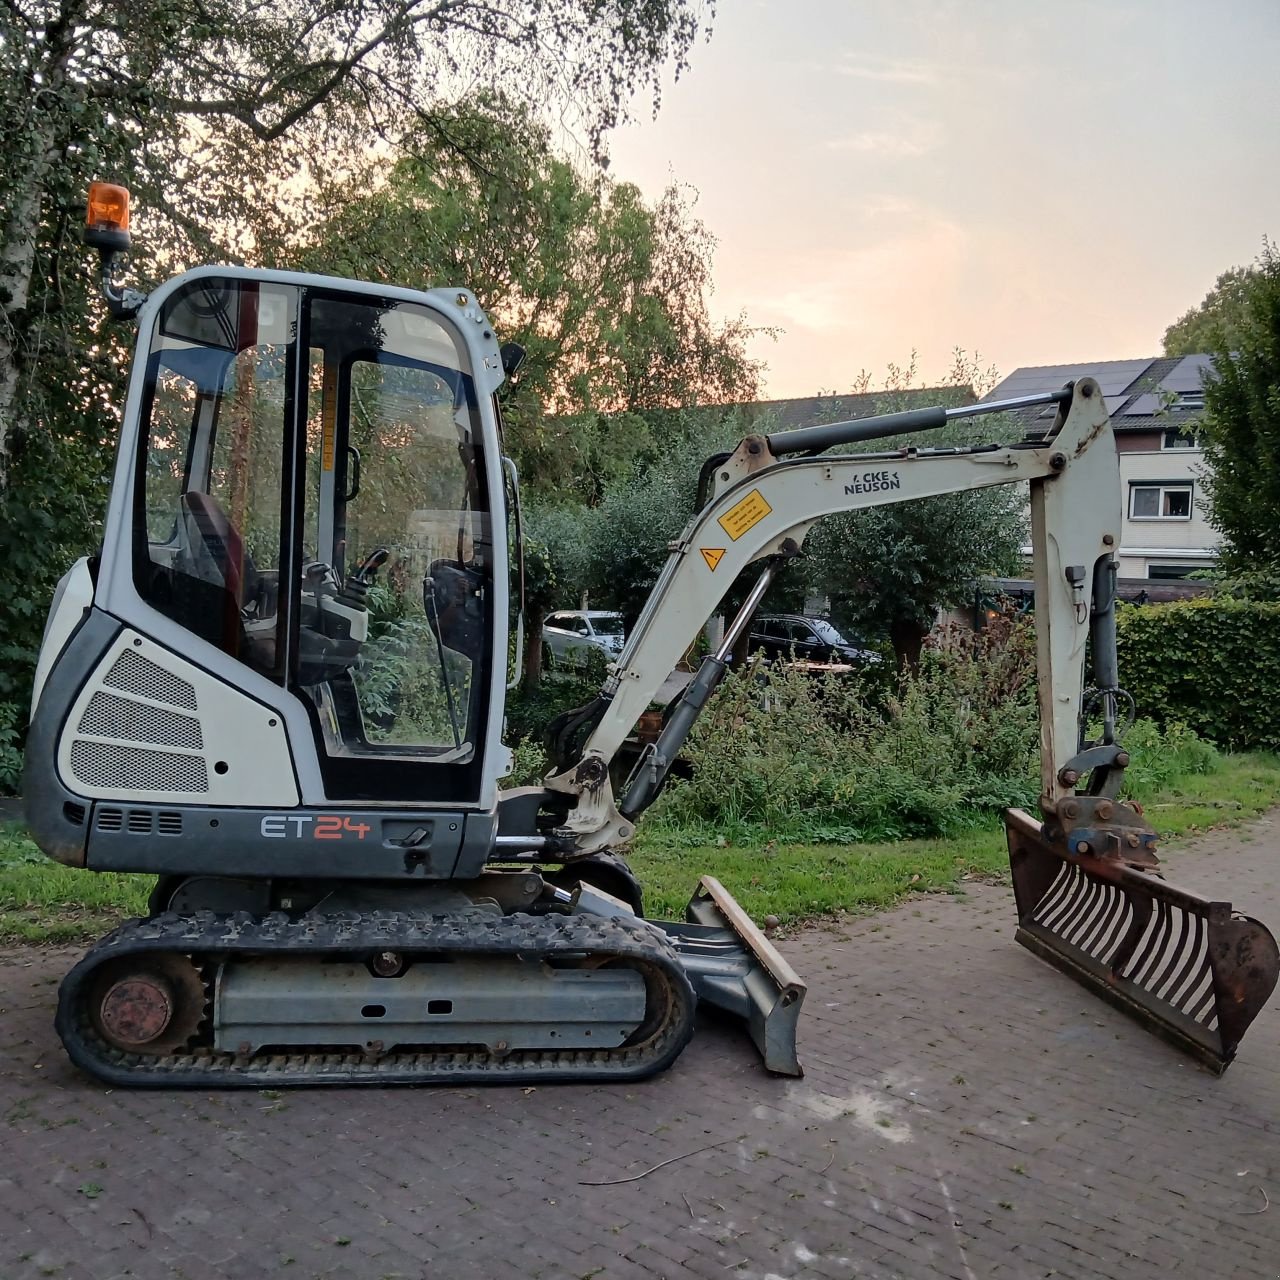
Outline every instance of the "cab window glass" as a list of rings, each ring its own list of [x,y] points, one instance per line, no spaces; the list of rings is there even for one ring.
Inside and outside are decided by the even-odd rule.
[[[176,528],[191,442],[190,435],[200,393],[194,382],[171,369],[159,369],[155,382],[150,429],[146,447],[146,487],[144,497],[144,515],[147,538],[150,543],[163,544],[172,542],[176,535]]]
[[[297,291],[291,287],[205,278],[176,293],[165,305],[149,355],[145,423],[135,517],[134,562],[136,588],[147,602],[198,636],[264,672],[278,676],[278,584],[282,553],[282,471],[292,397],[291,387]]]
[[[305,560],[297,679],[315,703],[325,749],[330,755],[354,758],[384,755],[463,762],[473,758],[482,728],[493,546],[471,379],[454,339],[422,308],[319,297],[311,305],[309,368],[321,394],[307,434],[307,492],[301,527]]]

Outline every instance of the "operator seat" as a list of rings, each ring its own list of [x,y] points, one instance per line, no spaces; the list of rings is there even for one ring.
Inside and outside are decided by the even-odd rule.
[[[270,669],[274,662],[274,636],[247,636],[243,624],[242,610],[259,596],[259,575],[242,536],[215,497],[191,489],[181,496],[195,576],[224,589],[220,648],[261,669]]]
[[[193,490],[182,494],[182,502],[187,515],[188,530],[199,537],[190,539],[193,551],[205,561],[201,568],[213,568],[219,582],[234,598],[238,607],[245,605],[245,586],[255,586],[257,574],[251,558],[246,551],[242,535],[235,527],[218,501],[210,495]]]
[[[431,629],[445,648],[463,654],[474,661],[479,659],[484,650],[487,625],[483,602],[484,577],[473,568],[447,559],[439,559],[432,562],[423,581],[423,599],[424,611]]]

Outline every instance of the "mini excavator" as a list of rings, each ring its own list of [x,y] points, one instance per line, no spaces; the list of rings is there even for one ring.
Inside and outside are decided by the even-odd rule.
[[[68,865],[157,876],[147,918],[128,921],[90,949],[62,982],[56,1027],[74,1063],[110,1084],[171,1087],[634,1080],[668,1067],[690,1039],[699,1000],[743,1020],[769,1071],[799,1075],[795,1036],[806,985],[720,883],[704,876],[680,923],[646,920],[639,885],[620,854],[661,786],[764,593],[823,515],[1016,482],[1030,487],[1042,759],[1041,816],[1006,815],[1020,942],[1220,1072],[1277,982],[1277,944],[1263,924],[1168,884],[1156,873],[1155,832],[1119,791],[1128,759],[1118,733],[1128,703],[1116,670],[1115,600],[1121,505],[1116,448],[1104,399],[1095,380],[1001,403],[915,410],[747,438],[703,467],[700,501],[596,699],[549,725],[550,770],[540,785],[502,789],[512,756],[502,739],[509,653],[522,643],[518,493],[495,394],[517,365],[469,288],[419,291],[298,273],[207,267],[180,274],[146,297],[118,283],[119,255],[129,248],[127,191],[95,183],[85,239],[101,253],[104,296],[116,317],[137,319],[137,340],[100,553],[68,570],[52,603],[36,674],[23,783],[29,828],[46,855]],[[610,770],[629,732],[736,578],[753,564],[760,574],[740,609],[616,794]],[[884,443],[964,418],[1032,405],[1054,415],[1045,438],[938,449]]]

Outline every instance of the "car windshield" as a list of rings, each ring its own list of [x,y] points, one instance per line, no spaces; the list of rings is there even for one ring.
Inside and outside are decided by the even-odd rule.
[[[621,636],[623,632],[623,624],[620,615],[606,615],[592,617],[591,624],[595,634],[602,635]]]
[[[821,641],[830,644],[848,644],[845,639],[832,623],[824,619],[810,619],[811,623],[815,632]]]

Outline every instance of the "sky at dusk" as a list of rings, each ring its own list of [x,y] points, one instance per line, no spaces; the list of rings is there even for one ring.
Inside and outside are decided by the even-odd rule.
[[[785,330],[775,341],[758,339],[751,352],[767,360],[766,392],[770,399],[846,389],[864,366],[881,382],[888,361],[904,362],[917,347],[924,381],[941,378],[955,345],[978,351],[1004,375],[1020,366],[1157,355],[1164,328],[1204,296],[1222,270],[1254,260],[1265,236],[1280,233],[1280,0],[1059,0],[720,0],[711,42],[694,48],[687,73],[668,87],[656,121],[638,101],[636,122],[613,134],[611,174],[656,198],[672,178],[698,189],[697,214],[716,237],[714,312]]]

